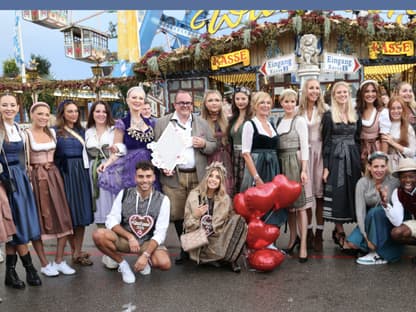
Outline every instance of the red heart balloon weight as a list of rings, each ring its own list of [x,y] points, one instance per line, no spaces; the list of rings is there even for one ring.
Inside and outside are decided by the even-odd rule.
[[[246,221],[249,221],[253,217],[251,213],[247,208],[244,198],[244,193],[239,193],[235,195],[233,201],[234,206],[234,210],[240,215],[246,219]]]
[[[285,208],[290,206],[298,198],[301,193],[302,188],[301,184],[295,181],[288,180],[285,175],[280,174],[280,175],[275,176],[272,182],[277,188],[276,195],[275,193],[274,209]]]
[[[253,249],[261,249],[267,246],[276,241],[280,234],[280,230],[277,226],[265,224],[264,222],[258,219],[249,221],[248,227],[247,240],[246,238],[248,248]]]
[[[257,217],[261,217],[271,209],[273,208],[275,200],[275,194],[277,190],[275,183],[270,182],[257,186],[248,188],[244,193],[245,202],[248,209]]]
[[[255,269],[261,271],[271,271],[281,264],[284,259],[284,255],[280,251],[269,249],[262,249],[256,251],[253,253],[249,254],[248,259],[250,266]]]

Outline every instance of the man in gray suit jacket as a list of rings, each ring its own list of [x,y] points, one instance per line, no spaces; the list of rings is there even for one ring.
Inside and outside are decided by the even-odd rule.
[[[178,131],[183,131],[183,135],[192,139],[192,147],[186,148],[185,155],[186,163],[179,165],[172,171],[163,169],[160,180],[164,194],[167,195],[171,203],[171,214],[170,219],[174,222],[176,231],[179,237],[182,234],[185,202],[190,191],[197,186],[204,176],[207,163],[207,156],[215,152],[217,144],[212,131],[207,122],[199,116],[192,114],[193,106],[193,100],[191,94],[183,90],[179,90],[176,95],[174,104],[175,112],[167,115],[157,120],[154,130],[156,142],[158,140],[169,123],[173,123]],[[188,255],[181,249],[181,253],[175,261],[176,264],[181,264]]]

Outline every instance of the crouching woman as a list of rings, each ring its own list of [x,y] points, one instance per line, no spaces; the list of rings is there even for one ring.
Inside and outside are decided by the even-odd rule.
[[[393,226],[386,212],[387,206],[390,201],[392,192],[398,185],[398,181],[388,172],[388,158],[387,154],[380,152],[375,152],[368,156],[366,175],[359,180],[356,186],[355,198],[356,204],[356,213],[358,226],[352,232],[344,245],[344,251],[349,251],[345,248],[351,248],[356,250],[360,250],[368,254],[357,259],[356,263],[365,265],[384,264],[390,262],[394,262],[400,259],[402,250],[401,246],[393,241],[391,237],[390,232]]]
[[[185,233],[191,232],[203,227],[208,237],[208,245],[189,251],[190,258],[198,263],[208,263],[217,264],[228,263],[234,272],[242,271],[237,263],[238,258],[245,243],[247,232],[247,225],[242,217],[234,213],[231,200],[226,191],[225,179],[226,175],[226,170],[222,163],[216,161],[207,167],[205,176],[198,186],[190,192],[186,202],[185,209],[184,229]]]

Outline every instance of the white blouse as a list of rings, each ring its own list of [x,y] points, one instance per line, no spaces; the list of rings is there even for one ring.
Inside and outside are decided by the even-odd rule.
[[[308,132],[308,128],[307,123],[305,117],[299,116],[295,119],[294,126],[293,124],[294,130],[298,133],[300,144],[300,152],[301,160],[309,160],[309,153]],[[286,133],[290,130],[291,125],[293,118],[289,119],[282,118],[277,128],[277,131],[279,135]]]
[[[243,126],[242,135],[242,153],[250,153],[252,148],[253,134],[254,136],[254,129],[252,124],[250,121],[246,121]],[[259,118],[255,117],[251,119],[255,124],[256,127],[259,134],[267,136],[271,138],[277,135],[276,131],[275,131],[270,122],[268,122],[269,129],[270,129],[272,134],[271,136],[266,132],[261,123],[258,119]]]

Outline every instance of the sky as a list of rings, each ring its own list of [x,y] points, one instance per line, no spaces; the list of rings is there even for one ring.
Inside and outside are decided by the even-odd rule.
[[[92,64],[72,59],[65,56],[64,51],[64,35],[59,29],[50,29],[21,19],[23,48],[26,63],[30,62],[30,55],[35,54],[47,58],[51,63],[51,73],[55,79],[60,80],[86,79],[92,77],[91,68]],[[0,65],[7,59],[14,58],[13,40],[14,32],[14,22],[15,10],[0,10],[0,36],[2,49],[0,49]],[[92,27],[102,32],[107,32],[110,21],[116,24],[117,20],[117,14],[115,10],[111,13],[107,12],[94,17],[90,17],[102,11],[97,10],[95,11],[83,11],[71,10],[72,21],[75,22],[88,17],[88,19],[79,23],[84,26]],[[117,39],[109,39],[109,49],[114,53],[117,49]],[[154,45],[161,45],[164,41],[160,34],[155,36]],[[0,66],[1,76],[2,74],[2,66]],[[170,16],[176,13],[171,11]],[[18,11],[20,15],[22,11]],[[181,15],[177,12],[177,16]]]
[[[22,29],[22,37],[25,61],[29,63],[31,54],[36,54],[48,59],[51,63],[51,73],[55,79],[60,80],[87,79],[92,77],[91,68],[92,64],[76,60],[66,57],[64,53],[63,34],[61,31],[47,28],[21,19]],[[0,36],[2,49],[0,49],[0,65],[5,60],[9,58],[14,58],[13,45],[15,10],[0,10]],[[82,19],[87,19],[78,24],[85,26],[92,27],[102,32],[107,32],[110,21],[116,24],[117,20],[117,15],[116,11],[83,11],[71,10],[72,22],[76,22]],[[167,46],[167,42],[164,35],[158,33],[153,40],[153,46]],[[184,11],[182,10],[163,11],[167,15],[176,17],[180,19],[183,17]],[[109,50],[115,52],[117,49],[117,39],[109,39]],[[105,12],[94,17],[91,16],[101,12]],[[352,13],[344,13],[350,18]],[[2,70],[2,65],[0,67],[0,73]]]

